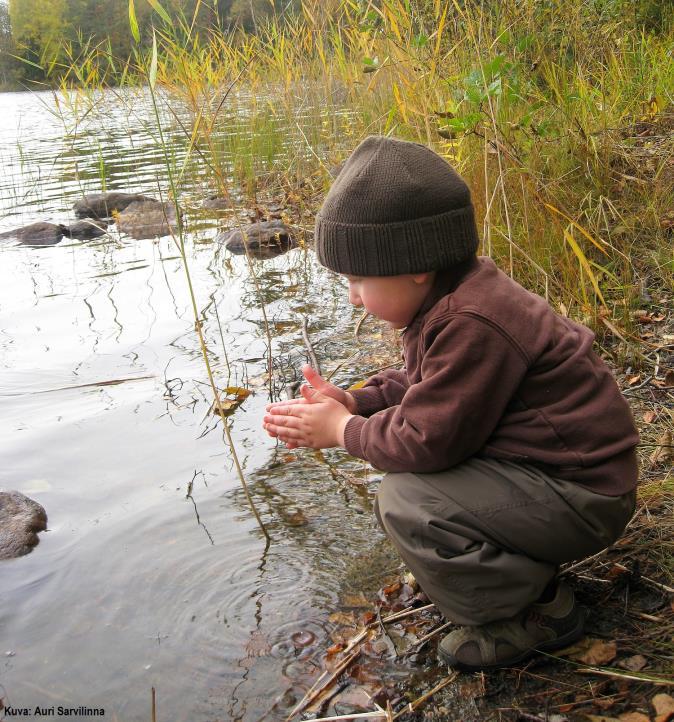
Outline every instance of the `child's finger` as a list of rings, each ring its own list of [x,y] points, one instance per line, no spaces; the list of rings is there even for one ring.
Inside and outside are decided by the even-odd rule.
[[[310,365],[306,364],[302,368],[302,372],[308,383],[316,389],[320,391],[321,387],[330,386],[331,384],[327,381],[315,370]]]
[[[300,430],[290,426],[282,426],[274,424],[268,424],[267,428],[279,437],[282,441],[291,440],[299,440],[303,438],[303,434]]]
[[[304,383],[300,388],[300,392],[303,397],[302,401],[313,403],[323,398],[321,393],[317,389],[310,386]]]
[[[265,410],[269,410],[273,407],[277,407],[289,405],[301,404],[305,404],[306,400],[303,398],[294,398],[296,399],[291,399],[274,402],[270,403],[265,406]]]

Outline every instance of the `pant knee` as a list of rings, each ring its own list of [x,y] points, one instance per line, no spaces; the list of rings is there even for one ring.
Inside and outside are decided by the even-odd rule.
[[[409,490],[410,485],[413,481],[412,475],[407,473],[387,473],[381,481],[375,497],[374,506],[375,515],[381,527],[390,535],[395,537],[397,531],[404,522],[404,516],[411,518],[416,510],[415,505],[405,501],[405,489]]]

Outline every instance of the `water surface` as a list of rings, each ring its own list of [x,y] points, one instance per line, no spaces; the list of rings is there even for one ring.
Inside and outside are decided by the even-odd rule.
[[[152,686],[156,689],[159,720],[279,720],[311,682],[332,629],[328,618],[347,591],[376,586],[390,559],[370,512],[375,473],[339,452],[285,451],[260,431],[260,420],[269,397],[266,360],[268,347],[261,307],[272,324],[275,385],[291,380],[304,355],[300,321],[305,314],[317,351],[329,369],[354,351],[353,321],[340,281],[317,266],[311,251],[300,248],[276,259],[249,264],[213,243],[216,221],[188,210],[186,216],[188,261],[218,383],[246,386],[255,390],[233,417],[232,432],[239,457],[272,541],[267,545],[246,503],[219,422],[209,411],[210,393],[194,326],[183,264],[171,237],[139,241],[115,232],[86,244],[66,239],[54,247],[34,248],[0,241],[0,488],[20,490],[44,505],[50,526],[31,555],[0,563],[0,696],[12,707],[59,706],[104,708],[107,720],[149,720]],[[70,222],[72,203],[84,193],[112,189],[166,195],[169,185],[147,96],[141,92],[131,104],[103,95],[97,109],[79,123],[50,114],[55,99],[49,94],[8,93],[0,96],[0,232],[39,220]],[[190,158],[180,191],[188,208],[206,191],[205,172]],[[186,157],[184,137],[170,115],[161,111],[173,161],[179,166]],[[355,365],[349,362],[335,377],[340,382],[354,381]],[[245,133],[245,97],[235,111]],[[320,111],[333,119],[338,109],[327,106]],[[369,367],[366,345],[359,367]]]

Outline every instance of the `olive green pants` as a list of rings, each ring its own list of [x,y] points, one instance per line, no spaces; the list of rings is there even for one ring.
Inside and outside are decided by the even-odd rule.
[[[537,600],[562,563],[586,557],[602,550],[617,540],[634,512],[636,492],[616,497],[597,494],[571,482],[551,477],[535,467],[498,460],[474,458],[447,471],[427,474],[390,473],[385,476],[376,495],[375,512],[380,523],[426,594],[449,620],[460,624],[475,625],[512,616]]]

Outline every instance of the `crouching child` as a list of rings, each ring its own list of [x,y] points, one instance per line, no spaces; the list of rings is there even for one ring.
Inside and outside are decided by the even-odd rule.
[[[556,577],[561,564],[594,554],[617,540],[634,512],[637,477],[636,446],[638,438],[631,414],[606,364],[592,351],[592,331],[554,313],[544,299],[530,292],[499,270],[490,258],[477,256],[478,238],[469,188],[445,160],[423,145],[374,135],[365,139],[346,161],[316,217],[316,248],[319,262],[348,279],[349,301],[403,332],[404,370],[388,369],[369,379],[363,388],[348,392],[326,381],[307,365],[300,399],[268,405],[263,424],[267,432],[291,447],[325,448],[339,446],[386,472],[374,502],[377,518],[426,594],[449,620],[460,625],[440,642],[440,656],[452,666],[468,671],[513,665],[537,653],[567,645],[582,635],[585,611],[578,606],[571,588]]]

